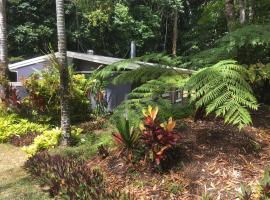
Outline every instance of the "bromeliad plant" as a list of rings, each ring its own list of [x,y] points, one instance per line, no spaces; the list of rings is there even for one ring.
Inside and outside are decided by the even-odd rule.
[[[179,136],[174,130],[176,123],[172,118],[169,118],[168,122],[167,122],[160,124],[157,118],[157,116],[159,109],[158,107],[153,108],[152,106],[148,106],[148,109],[144,109],[143,112],[145,119],[144,124],[141,124],[142,136],[142,138],[147,147],[151,149],[149,154],[151,160],[155,160],[156,164],[159,165],[161,161],[161,160],[165,159],[166,155],[166,151],[171,148],[175,145],[179,137]]]
[[[135,129],[131,124],[129,120],[125,118],[120,118],[117,124],[116,123],[116,127],[118,131],[118,133],[113,133],[113,136],[117,144],[122,148],[124,148],[130,151],[138,144],[140,137],[140,132]]]

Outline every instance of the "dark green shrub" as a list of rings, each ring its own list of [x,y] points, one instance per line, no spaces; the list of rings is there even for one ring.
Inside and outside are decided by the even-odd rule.
[[[60,155],[56,155],[50,156],[47,152],[43,152],[37,154],[28,160],[25,165],[26,169],[33,175],[39,178],[42,182],[50,187],[50,194],[53,196],[59,196],[64,199],[78,200],[101,199],[121,199],[121,194],[114,191],[110,192],[108,191],[104,182],[103,175],[97,170],[92,170],[87,164],[80,161],[61,157]]]

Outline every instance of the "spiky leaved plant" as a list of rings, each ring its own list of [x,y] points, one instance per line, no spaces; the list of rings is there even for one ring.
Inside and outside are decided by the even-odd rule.
[[[133,126],[132,126],[130,122],[127,118],[121,117],[120,119],[119,117],[117,124],[116,122],[116,127],[118,131],[118,133],[113,133],[113,136],[117,144],[122,148],[124,148],[130,151],[131,150],[133,149],[138,142],[140,137],[140,135],[139,131],[135,130]]]

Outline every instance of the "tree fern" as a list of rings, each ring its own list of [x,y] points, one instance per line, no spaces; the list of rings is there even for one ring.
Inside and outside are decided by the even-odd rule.
[[[241,128],[245,125],[251,124],[252,120],[250,115],[248,109],[256,110],[258,106],[256,99],[253,94],[251,87],[247,81],[248,75],[247,70],[243,67],[237,64],[236,61],[228,60],[219,62],[211,67],[205,68],[200,70],[196,73],[188,80],[187,85],[188,90],[191,92],[191,101],[195,103],[196,108],[204,107],[207,114],[214,112],[216,116],[220,116],[224,117],[225,123],[229,123],[234,125],[238,125],[239,128]]]
[[[256,110],[258,107],[256,99],[248,82],[249,75],[247,70],[243,67],[237,64],[236,61],[228,60],[222,61],[210,67],[202,69],[190,76],[191,71],[185,71],[184,69],[178,68],[179,64],[179,60],[176,61],[166,55],[164,59],[161,54],[154,56],[148,55],[145,57],[120,62],[104,68],[97,73],[97,77],[113,77],[113,83],[117,84],[136,83],[137,87],[129,94],[128,99],[123,102],[115,111],[113,117],[114,118],[128,111],[133,115],[131,118],[139,119],[141,109],[149,104],[159,106],[163,110],[166,116],[166,109],[169,111],[173,106],[170,101],[163,99],[162,94],[169,92],[176,88],[184,90],[185,88],[191,93],[191,103],[194,103],[197,109],[201,107],[205,108],[207,114],[214,113],[218,116],[224,117],[224,122],[236,125],[241,128],[245,125],[251,124],[252,120],[248,109]],[[159,64],[150,64],[149,61],[154,61]],[[134,69],[130,71],[126,70],[129,67]]]

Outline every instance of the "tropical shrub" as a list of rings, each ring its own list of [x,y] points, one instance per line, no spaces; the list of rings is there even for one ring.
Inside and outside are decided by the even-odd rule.
[[[46,130],[40,135],[35,138],[33,144],[26,146],[25,146],[21,149],[26,152],[28,155],[30,157],[43,150],[45,150],[51,148],[55,148],[59,143],[60,138],[61,134],[61,129],[57,128],[55,128],[51,130]],[[71,140],[74,144],[75,143],[79,142],[80,138],[80,135],[82,131],[82,129],[78,129],[73,127],[71,133]]]
[[[18,96],[18,92],[16,88],[8,84],[7,83],[4,87],[3,92],[5,91],[5,95],[4,93],[2,94],[0,94],[0,101],[2,109],[10,110],[15,111],[19,111],[21,106],[21,100]],[[1,93],[1,90],[0,92]]]
[[[163,160],[166,156],[166,152],[174,146],[179,137],[178,133],[175,132],[174,129],[176,122],[171,119],[173,118],[169,118],[168,122],[167,122],[160,124],[156,117],[157,117],[158,111],[158,107],[153,108],[152,106],[148,106],[148,110],[144,109],[143,112],[145,119],[144,124],[141,125],[142,134],[142,138],[147,147],[150,148],[150,159],[155,160],[156,164],[159,165],[162,159]]]
[[[22,118],[15,114],[11,114],[7,113],[4,115],[3,116],[3,112],[0,116],[0,142],[6,142],[10,140],[13,136],[20,136],[25,135],[31,133],[41,133],[47,129],[48,129],[48,126],[47,125],[43,125],[31,122],[29,120],[25,119]]]
[[[259,64],[250,65],[248,68],[249,82],[250,82],[252,86],[256,96],[259,102],[266,104],[269,104],[270,102],[270,93],[268,92],[270,89],[270,63],[266,64],[258,63]]]
[[[38,152],[49,148],[53,148],[57,146],[60,138],[61,132],[62,131],[58,128],[55,128],[55,129],[44,131],[42,135],[37,136],[34,140],[34,143],[28,146],[25,146],[21,149],[26,152],[30,157],[34,155]]]
[[[29,95],[23,99],[24,112],[38,120],[42,120],[41,116],[47,116],[46,120],[48,120],[53,123],[58,122],[60,118],[60,111],[59,80],[59,72],[57,68],[53,66],[49,66],[48,68],[38,73],[33,74],[29,79],[22,80],[23,85],[26,89]],[[71,119],[73,122],[82,121],[90,118],[90,103],[87,94],[90,82],[84,75],[76,74],[70,69],[69,71],[71,79],[70,82],[70,105]]]
[[[77,160],[65,158],[58,155],[50,155],[46,152],[42,152],[37,154],[29,159],[25,165],[26,169],[32,174],[41,180],[44,184],[49,186],[50,190],[50,194],[55,197],[59,197],[65,199],[77,200],[98,199],[121,199],[121,194],[114,191],[110,192],[108,191],[102,175],[98,170],[92,170],[87,164]]]

